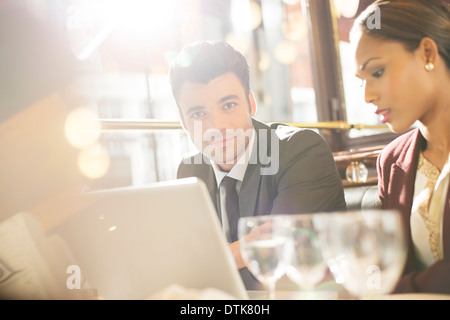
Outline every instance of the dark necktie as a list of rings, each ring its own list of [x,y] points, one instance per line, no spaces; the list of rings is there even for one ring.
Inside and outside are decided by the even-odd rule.
[[[239,213],[239,202],[238,195],[236,189],[236,184],[237,180],[227,176],[223,180],[226,193],[226,210],[229,224],[230,236],[232,242],[236,241],[238,240],[237,229],[238,222],[240,214]]]

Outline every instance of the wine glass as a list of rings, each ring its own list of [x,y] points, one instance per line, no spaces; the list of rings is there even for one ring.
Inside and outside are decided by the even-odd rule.
[[[259,281],[265,285],[268,290],[270,300],[275,300],[275,290],[276,282],[284,275],[286,266],[285,263],[285,257],[288,247],[289,241],[289,221],[280,215],[265,215],[261,216],[243,217],[239,219],[238,230],[238,234],[240,245],[241,255],[249,270]]]
[[[325,276],[328,266],[322,254],[322,249],[323,243],[320,239],[320,235],[324,230],[326,226],[326,214],[313,213],[315,214],[300,214],[287,217],[290,221],[291,231],[291,240],[287,258],[288,265],[286,269],[287,276],[300,287],[306,290],[306,298],[314,298],[313,292],[315,287]]]
[[[325,236],[326,248],[325,252],[330,269],[335,277],[337,282],[342,284],[349,293],[358,298],[372,298],[392,292],[403,271],[407,253],[405,236],[400,213],[393,210],[362,210],[358,211],[343,212],[332,214],[328,220]]]

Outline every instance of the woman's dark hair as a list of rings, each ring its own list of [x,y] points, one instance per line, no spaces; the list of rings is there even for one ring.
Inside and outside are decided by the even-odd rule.
[[[354,24],[351,34],[360,31],[370,36],[386,40],[390,40],[402,43],[407,51],[411,52],[417,49],[421,41],[425,37],[429,37],[435,41],[439,49],[439,53],[445,61],[448,69],[450,70],[450,8],[448,3],[441,0],[377,0],[358,16]],[[376,27],[369,19],[378,15],[380,24]]]
[[[222,41],[199,41],[184,46],[180,53],[171,66],[169,73],[169,80],[171,84],[173,96],[178,103],[181,88],[184,82],[208,83],[211,80],[227,72],[233,72],[240,80],[244,88],[247,97],[250,91],[249,78],[249,67],[246,58],[227,43]]]

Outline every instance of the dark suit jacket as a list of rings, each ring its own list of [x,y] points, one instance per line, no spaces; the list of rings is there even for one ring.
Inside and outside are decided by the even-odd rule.
[[[270,127],[253,119],[256,135],[256,144],[249,162],[239,193],[239,206],[241,216],[248,216],[274,214],[290,214],[314,212],[346,210],[346,207],[341,179],[337,170],[332,154],[326,141],[319,135],[313,131],[275,124]],[[186,157],[178,168],[177,178],[197,177],[203,180],[207,186],[220,218],[218,190],[214,172],[212,166],[207,160],[203,160],[201,154]],[[241,274],[248,289],[252,289],[254,285],[243,274],[245,268]],[[262,168],[272,172],[274,167],[279,169],[272,174],[263,174]]]
[[[379,156],[377,165],[379,181],[379,192],[383,209],[397,209],[402,213],[407,239],[409,243],[408,258],[405,270],[405,275],[400,281],[395,292],[425,292],[450,293],[450,187],[447,197],[444,213],[443,243],[444,259],[437,262],[422,272],[419,272],[419,265],[415,259],[410,227],[410,218],[414,192],[414,188],[420,150],[426,142],[418,129],[415,129],[399,137],[388,145]]]

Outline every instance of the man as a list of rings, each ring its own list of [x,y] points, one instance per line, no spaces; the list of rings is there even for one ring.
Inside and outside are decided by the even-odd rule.
[[[178,106],[183,126],[200,153],[184,158],[178,169],[177,178],[198,177],[205,182],[215,205],[231,250],[246,285],[249,289],[254,288],[255,284],[250,276],[240,255],[239,243],[237,236],[237,221],[239,217],[257,215],[306,213],[311,212],[344,210],[346,207],[342,184],[330,150],[326,142],[314,131],[294,128],[275,124],[268,126],[254,119],[256,112],[256,101],[249,84],[249,68],[245,57],[225,42],[197,42],[185,46],[171,67],[169,74],[172,87],[172,92]],[[231,199],[225,182],[233,178],[237,183],[230,189],[238,193],[238,206],[237,213],[227,205],[227,197]]]

